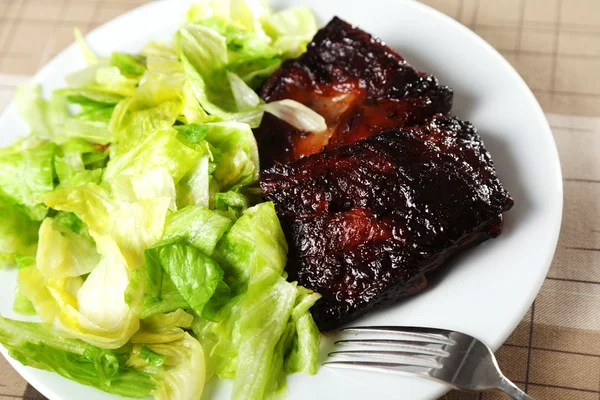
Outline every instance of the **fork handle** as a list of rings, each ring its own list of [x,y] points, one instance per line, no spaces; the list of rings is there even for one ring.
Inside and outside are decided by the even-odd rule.
[[[501,383],[498,388],[500,390],[511,397],[512,399],[519,400],[532,400],[534,399],[519,388],[509,380],[503,376]]]

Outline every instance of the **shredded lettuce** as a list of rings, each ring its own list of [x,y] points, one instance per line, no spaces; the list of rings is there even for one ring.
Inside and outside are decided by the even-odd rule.
[[[131,337],[139,328],[139,318],[125,301],[125,292],[128,286],[130,274],[127,262],[116,243],[107,237],[103,237],[98,245],[102,258],[74,295],[64,288],[48,287],[53,297],[59,305],[60,310],[54,321],[55,328],[62,332],[67,336],[80,339],[100,348],[116,349],[126,344]]]
[[[274,41],[273,46],[279,50],[283,51],[287,57],[296,57],[302,53],[305,49],[306,44],[311,40],[314,33],[317,29],[316,20],[311,10],[306,7],[294,7],[283,10],[271,14],[267,16],[263,24],[264,28],[267,33]]]
[[[30,127],[32,134],[44,137],[48,137],[52,136],[52,130],[49,124],[48,117],[48,112],[49,104],[43,100],[40,86],[34,85],[25,85],[18,88],[16,98],[16,104],[20,114]]]
[[[230,122],[226,123],[208,123],[207,141],[219,150],[220,159],[213,173],[214,178],[218,181],[221,187],[227,189],[237,186],[247,185],[258,180],[259,168],[258,150],[255,138],[251,130],[248,125],[241,123]]]
[[[174,131],[159,131],[149,136],[142,142],[128,152],[121,156],[113,159],[108,163],[104,176],[105,179],[110,179],[119,175],[134,175],[143,173],[154,168],[162,167],[167,169],[172,176],[175,182],[178,182],[196,163],[202,154],[186,146],[177,139]]]
[[[93,64],[97,62],[98,58],[92,50],[90,49],[85,41],[81,32],[78,28],[74,28],[74,36],[82,54],[88,64]]]
[[[19,269],[17,281],[20,294],[31,302],[34,309],[42,321],[51,323],[60,311],[57,301],[53,298],[49,288],[53,286],[49,280],[44,277],[38,269],[32,266]]]
[[[135,344],[140,344],[147,345],[173,342],[184,338],[185,334],[184,329],[189,329],[193,322],[193,316],[180,308],[172,312],[156,314],[141,321],[140,330],[132,337],[131,342]]]
[[[39,223],[30,219],[28,216],[17,207],[4,201],[0,195],[0,267],[14,264],[16,261],[16,257],[31,255],[35,254],[38,235]]]
[[[246,288],[251,276],[265,268],[272,269],[280,276],[283,272],[287,258],[287,244],[272,203],[261,203],[245,211],[243,216],[237,220],[231,229],[218,244],[214,255],[215,259],[222,265],[226,273],[226,280],[230,287],[238,293],[243,292]]]
[[[243,300],[240,324],[240,336],[246,340],[241,340],[238,352],[236,375],[233,390],[232,399],[261,399],[271,392],[276,392],[282,388],[284,376],[284,348],[279,348],[278,343],[282,340],[293,309],[296,296],[296,286],[287,282],[278,273],[271,269],[263,269],[253,276],[246,295]]]
[[[138,77],[142,76],[146,70],[145,58],[141,56],[116,52],[112,54],[110,61],[112,65],[117,67],[123,75],[129,78]]]
[[[39,243],[37,251],[37,267],[42,274],[49,278],[62,278],[79,276],[90,273],[100,261],[100,256],[96,250],[95,242],[87,235],[81,235],[60,226],[51,218],[46,218],[41,225],[39,233]]]
[[[217,212],[203,207],[193,206],[189,206],[171,214],[167,217],[163,239],[168,240],[177,238],[183,239],[207,255],[211,256],[217,244],[226,231],[228,231],[232,224],[231,220]]]
[[[48,209],[43,203],[42,196],[54,190],[54,174],[53,161],[56,147],[55,143],[45,143],[41,142],[38,146],[24,149],[16,147],[6,149],[0,155],[0,197],[6,202],[19,208],[30,218],[37,221],[41,220],[46,216]]]
[[[322,132],[326,130],[327,126],[324,118],[313,110],[302,104],[288,99],[281,100],[269,103],[264,106],[264,110],[285,121],[296,128],[301,131],[314,132]]]
[[[204,315],[203,311],[210,301],[221,303],[223,295],[228,296],[229,292],[228,288],[223,282],[224,272],[216,262],[191,245],[179,242],[174,242],[163,245],[150,250],[155,252],[152,258],[159,261],[163,269],[173,282],[178,291],[184,299],[189,307],[197,315]],[[212,310],[220,307],[212,305]],[[220,298],[214,298],[216,293]]]
[[[164,369],[160,375],[161,379],[161,385],[151,393],[155,399],[160,400],[183,399],[198,399],[203,392],[205,381],[205,373],[206,369],[203,349],[199,342],[186,332],[183,338],[176,342],[162,348],[156,348],[157,353],[165,356],[172,366]]]
[[[182,332],[175,338],[171,336],[164,336],[152,344],[139,344],[129,345],[113,350],[107,350],[88,344],[82,340],[65,338],[45,324],[16,321],[0,317],[0,339],[10,355],[25,365],[55,372],[71,380],[120,396],[131,398],[143,398],[150,395],[159,400],[184,399],[198,399],[202,392],[205,380],[205,365],[202,347],[198,341],[181,329],[178,321],[168,315],[149,324],[141,329],[169,328]]]
[[[194,205],[208,208],[214,205],[213,193],[211,191],[211,181],[214,187],[218,185],[216,181],[209,171],[210,165],[210,155],[203,155],[198,161],[194,167],[183,177],[178,186],[178,191],[177,202],[180,207],[184,207],[188,205]]]
[[[135,271],[130,283],[126,297],[128,303],[137,313],[143,320],[157,314],[175,311],[179,309],[188,309],[189,305],[181,294],[168,274],[164,271],[157,251],[149,248],[145,253],[145,264],[142,271]],[[136,294],[142,292],[141,298]]]
[[[234,296],[212,319],[197,317],[194,323],[194,331],[211,355],[208,363],[209,373],[220,377],[235,378],[232,399],[262,399],[285,389],[285,373],[301,372],[316,373],[320,334],[308,310],[321,296],[287,281],[282,276],[286,261],[287,245],[272,203],[263,203],[246,210],[220,242],[215,251],[215,257],[225,269],[225,278]]]
[[[260,162],[253,131],[266,111],[302,130],[318,132],[326,128],[322,117],[291,99],[265,104],[255,91],[286,59],[300,55],[317,29],[313,14],[305,7],[272,12],[261,0],[202,0],[191,7],[171,43],[150,42],[138,54],[117,52],[104,56],[93,52],[77,29],[74,35],[88,66],[66,77],[67,87],[53,91],[47,99],[40,85],[25,85],[17,91],[16,105],[31,134],[0,151],[0,267],[15,266],[18,270],[13,310],[24,315],[35,315],[42,323],[22,322],[0,317],[0,341],[15,359],[28,366],[53,371],[69,379],[122,397],[188,400],[199,400],[207,379],[234,378],[233,399],[262,400],[283,392],[287,373],[316,373],[320,334],[309,311],[319,295],[286,280],[287,244],[272,203],[264,203],[258,184]]]

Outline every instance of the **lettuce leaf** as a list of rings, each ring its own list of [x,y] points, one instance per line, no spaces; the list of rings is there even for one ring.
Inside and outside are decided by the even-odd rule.
[[[47,325],[36,323],[16,321],[0,317],[0,339],[12,357],[24,364],[46,370],[55,372],[71,380],[120,396],[132,398],[142,398],[148,396],[159,387],[158,381],[149,374],[124,365],[121,354],[128,349],[109,351],[92,346],[80,340],[66,338],[62,337]]]
[[[204,389],[206,368],[203,349],[199,342],[186,332],[183,338],[166,346],[159,348],[150,346],[154,351],[167,357],[167,363],[174,365],[164,370],[160,375],[160,385],[151,393],[156,400],[169,400],[173,399],[190,400],[195,400],[199,398]]]
[[[139,356],[147,365],[151,365],[155,367],[159,367],[163,365],[167,357],[164,355],[159,354],[153,351],[148,347],[146,345],[142,345],[140,351]]]
[[[179,241],[157,246],[147,252],[153,252],[150,258],[158,261],[190,308],[199,316],[204,315],[210,317],[214,314],[214,310],[218,310],[222,304],[226,303],[229,298],[229,288],[224,284],[223,279],[224,272],[216,262],[194,247]],[[207,314],[204,309],[210,302]]]
[[[199,343],[184,331],[178,340],[137,348],[129,346],[113,350],[102,349],[88,344],[80,340],[62,337],[58,332],[52,331],[48,325],[36,323],[16,321],[0,317],[0,340],[9,351],[10,355],[25,365],[56,372],[69,379],[120,396],[131,398],[142,398],[152,395],[156,399],[167,400],[171,399],[194,400],[199,398],[204,386],[205,365],[203,351]],[[152,368],[133,368],[130,360],[141,357],[153,360]]]
[[[144,57],[125,53],[116,52],[111,55],[111,59],[110,61],[112,65],[118,67],[122,74],[129,78],[134,77],[139,77],[144,74],[146,70],[145,59]]]
[[[228,189],[233,187],[247,185],[257,181],[260,168],[257,144],[251,129],[247,124],[232,122],[224,122],[220,123],[207,123],[208,129],[206,140],[221,152],[221,158],[217,164],[213,175],[220,185],[222,189]]]
[[[21,292],[18,285],[14,290],[13,312],[23,315],[36,315],[36,311],[34,307],[32,302],[25,296]]]
[[[161,196],[132,202],[120,201],[112,197],[108,191],[93,183],[68,189],[57,190],[45,196],[46,204],[56,210],[75,213],[88,227],[91,235],[97,242],[100,237],[109,237],[117,243],[130,268],[136,269],[143,265],[143,251],[161,239],[167,212],[172,202],[172,198]]]
[[[173,179],[169,170],[163,167],[158,167],[145,171],[138,175],[120,175],[107,181],[111,189],[111,195],[120,201],[132,203],[144,200],[150,200],[156,198],[166,198],[170,199],[169,209],[173,211],[177,209],[176,202],[176,189]]]
[[[90,170],[85,169],[83,161],[79,155],[74,154],[66,157],[56,157],[54,161],[55,170],[59,180],[59,184],[58,187],[65,188],[83,185],[90,183],[100,183],[102,175],[102,170],[101,168]]]
[[[78,276],[90,273],[100,261],[100,255],[97,253],[94,241],[88,235],[81,235],[60,226],[51,218],[46,218],[41,225],[39,235],[39,242],[36,259],[39,271],[47,278],[64,278]]]
[[[124,257],[118,248],[117,244],[108,237],[96,238],[102,259],[89,275],[74,297],[63,288],[48,287],[60,307],[60,311],[54,322],[54,326],[66,335],[83,340],[97,347],[109,349],[115,349],[125,345],[130,338],[139,328],[139,318],[125,301],[125,293],[129,284],[130,272]],[[97,299],[104,299],[100,303]]]
[[[42,196],[54,190],[54,174],[53,161],[56,147],[55,143],[46,143],[38,146],[24,149],[17,147],[13,147],[14,151],[5,151],[0,156],[0,196],[4,201],[21,207],[28,217],[38,221],[43,219],[47,214],[47,210],[42,201]]]
[[[88,64],[93,64],[98,62],[98,58],[96,54],[91,50],[85,41],[81,32],[78,28],[74,28],[74,35],[76,42],[79,46],[80,50]]]
[[[283,384],[280,379],[285,377],[283,373],[283,352],[275,350],[285,331],[293,309],[296,296],[296,286],[287,282],[274,270],[266,268],[254,275],[243,301],[240,324],[240,335],[244,338],[241,342],[237,359],[237,367],[232,396],[234,400],[242,399],[247,400],[265,398],[267,394],[278,391]]]
[[[317,24],[314,15],[310,9],[306,7],[292,7],[268,15],[263,21],[263,27],[267,33],[273,40],[273,46],[277,49],[283,52],[285,57],[293,58],[298,56],[305,51],[307,45],[311,40],[317,30]]]
[[[52,137],[52,128],[48,119],[48,107],[46,101],[42,98],[41,87],[38,85],[24,85],[17,88],[16,99],[16,103],[19,114],[28,124],[33,135],[44,137]]]
[[[176,131],[159,131],[152,134],[139,144],[128,152],[121,156],[110,160],[104,175],[104,179],[110,179],[120,175],[138,175],[158,167],[162,167],[167,169],[176,183],[193,167],[203,154],[186,146],[176,138]]]
[[[126,99],[118,105],[111,123],[112,134],[114,138],[119,144],[117,148],[120,155],[125,153],[142,141],[151,134],[155,132],[167,130],[171,128],[182,111],[182,103],[177,101],[165,101],[151,108],[135,109],[133,105],[133,99]]]
[[[250,201],[247,196],[243,194],[236,191],[230,191],[223,193],[217,193],[216,198],[215,208],[218,210],[233,216],[233,217],[237,219],[242,215],[243,211],[247,209],[250,205]]]
[[[178,132],[178,136],[182,142],[190,147],[195,148],[195,146],[202,146],[207,135],[208,131],[208,126],[201,124],[195,123],[185,125],[179,125],[174,127]]]
[[[202,207],[194,206],[189,206],[169,215],[166,220],[165,230],[163,240],[179,239],[183,239],[198,249],[203,253],[210,256],[213,252],[217,244],[226,231],[231,227],[232,221],[228,218],[223,216],[217,212]]]
[[[251,276],[263,269],[273,269],[278,275],[282,275],[287,259],[287,244],[272,202],[259,204],[246,210],[242,216],[235,223],[230,230],[219,242],[215,251],[214,256],[225,271],[225,280],[236,293],[242,293],[249,281]]]
[[[74,213],[58,211],[53,217],[56,224],[61,227],[68,229],[73,232],[78,233],[87,233],[87,228],[81,219],[78,218]]]
[[[189,80],[192,92],[204,110],[213,115],[223,120],[230,120],[248,123],[253,127],[258,126],[262,117],[262,112],[259,108],[238,109],[236,99],[230,83],[230,76],[225,69],[228,59],[226,38],[211,29],[202,25],[188,24],[179,30],[179,42],[181,46],[181,57],[186,75]],[[235,81],[236,91],[248,92],[245,88],[240,87],[246,84],[242,81]]]
[[[54,298],[60,306],[60,312],[55,321],[55,325],[65,333],[103,348],[116,348],[124,345],[139,327],[139,319],[125,299],[133,272],[144,264],[144,250],[161,239],[166,214],[172,199],[165,197],[155,197],[132,202],[122,201],[112,198],[107,191],[93,184],[56,191],[46,197],[46,202],[55,209],[76,214],[87,226],[96,243],[98,253],[102,256],[97,265],[93,266],[89,275],[75,297],[62,290],[49,288]],[[137,293],[134,297],[141,297],[143,293]],[[106,301],[98,302],[99,297]],[[81,252],[81,248],[73,250]]]
[[[192,83],[197,99],[205,110],[212,114],[217,115],[235,111],[235,106],[228,82],[225,68],[227,61],[227,48],[226,39],[212,29],[199,25],[188,24],[179,30],[179,39],[186,72],[190,74],[190,66],[197,75],[197,81]]]
[[[298,102],[288,99],[284,99],[282,100],[264,104],[263,109],[267,112],[285,121],[300,131],[313,132],[323,132],[328,128],[324,118],[310,108]]]
[[[89,183],[84,185],[70,188],[56,190],[44,196],[44,201],[47,206],[60,211],[69,212],[74,214],[87,225],[90,231],[105,232],[110,223],[110,214],[114,211],[116,207],[108,191],[93,183]]]
[[[154,249],[148,249],[145,253],[145,264],[142,271],[134,271],[126,297],[128,303],[143,320],[157,314],[171,312],[180,309],[188,309],[189,306],[169,276],[163,269],[158,252]],[[137,295],[138,291],[142,293],[141,298]]]
[[[234,378],[233,399],[243,399],[254,400],[268,398],[285,390],[285,376],[290,373],[301,372],[312,374],[316,373],[320,339],[320,333],[308,310],[321,296],[287,281],[273,269],[264,268],[252,276],[246,292],[229,301],[217,314],[214,320],[196,317],[192,326],[195,333],[207,351],[207,373],[209,377],[215,375],[221,378]]]
[[[198,161],[194,167],[183,177],[178,186],[178,191],[177,202],[180,207],[184,207],[188,205],[194,205],[209,208],[214,202],[211,190],[211,181],[216,182],[209,172],[210,164],[208,155],[203,155]]]
[[[162,313],[142,320],[140,330],[132,337],[131,342],[135,344],[146,344],[144,345],[174,342],[184,338],[185,334],[184,330],[191,327],[193,320],[193,316],[181,309],[177,309],[176,311],[168,313]]]
[[[126,365],[145,371],[151,371],[158,381],[159,385],[152,394],[155,399],[166,400],[176,399],[189,400],[199,399],[204,387],[206,366],[203,349],[199,342],[182,328],[191,328],[193,317],[182,310],[178,310],[172,313],[156,315],[143,321],[140,330],[132,339],[134,346]]]
[[[216,377],[224,379],[231,379],[235,378],[237,366],[238,351],[242,338],[240,334],[240,320],[244,295],[243,294],[233,298],[219,310],[215,317],[211,319],[200,317],[196,317],[193,322],[192,328],[195,335],[203,345],[206,350],[207,364],[207,378]]]
[[[296,300],[291,319],[288,329],[291,329],[292,340],[291,349],[286,356],[285,363],[285,369],[287,373],[301,372],[311,374],[316,374],[318,367],[318,360],[320,340],[320,332],[309,310],[322,296],[298,285]]]
[[[38,235],[39,223],[32,220],[19,209],[13,205],[5,202],[0,195],[0,267],[16,263],[16,257],[31,255],[35,254]]]
[[[34,308],[37,314],[43,322],[52,323],[60,311],[59,305],[52,295],[48,288],[49,284],[48,279],[43,276],[35,266],[31,266],[20,269],[18,273],[18,277],[17,281],[20,294],[29,300]]]

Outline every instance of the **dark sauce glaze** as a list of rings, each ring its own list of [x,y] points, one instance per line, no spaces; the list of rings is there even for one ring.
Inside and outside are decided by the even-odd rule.
[[[446,116],[452,107],[452,89],[439,85],[435,77],[416,71],[397,53],[369,34],[336,18],[319,31],[305,53],[297,59],[286,61],[258,92],[265,101],[292,99],[301,102],[325,117],[327,132],[301,132],[268,113],[255,131],[261,159],[261,187],[266,198],[274,203],[290,248],[287,267],[288,278],[324,296],[311,310],[320,330],[335,328],[378,307],[423,290],[427,284],[426,276],[456,252],[500,234],[502,230],[502,213],[511,208],[513,201],[498,180],[490,156],[472,125]]]
[[[513,202],[497,178],[491,158],[472,124],[452,118],[438,117],[422,127],[395,129],[334,150],[324,151],[287,165],[277,164],[262,173],[261,187],[267,199],[274,202],[291,249],[287,269],[290,279],[321,294],[323,298],[313,307],[313,315],[321,329],[334,328],[363,314],[374,308],[423,289],[427,282],[425,276],[453,254],[465,247],[499,235],[502,224],[502,213],[512,207]]]
[[[318,32],[305,53],[297,59],[285,62],[279,70],[265,82],[259,93],[267,102],[285,99],[293,99],[313,109],[325,118],[328,128],[326,132],[315,133],[298,131],[288,124],[268,114],[264,118],[260,127],[255,130],[263,169],[276,162],[288,163],[323,150],[351,143],[395,127],[422,124],[437,113],[448,114],[452,105],[452,90],[438,85],[436,77],[415,71],[401,56],[378,39],[338,18],[334,19]]]

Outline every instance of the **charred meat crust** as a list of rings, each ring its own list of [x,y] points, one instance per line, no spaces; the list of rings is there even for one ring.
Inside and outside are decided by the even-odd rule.
[[[447,258],[465,247],[498,235],[501,229],[501,214],[512,207],[513,202],[497,178],[491,159],[473,125],[453,118],[437,117],[423,127],[396,129],[335,149],[321,152],[287,165],[278,164],[262,172],[261,187],[267,199],[274,202],[290,247],[287,271],[292,279],[324,296],[313,309],[313,315],[321,329],[333,328],[351,320],[374,308],[424,288],[427,274],[441,265]]]
[[[427,276],[456,252],[501,234],[503,213],[514,203],[497,178],[491,158],[475,129],[470,123],[447,117],[452,105],[452,89],[439,85],[435,77],[414,70],[399,54],[371,35],[336,18],[317,33],[305,54],[284,64],[262,87],[258,94],[267,102],[291,98],[313,109],[326,119],[326,132],[301,132],[268,113],[255,131],[261,159],[260,186],[266,198],[274,203],[289,245],[288,278],[324,296],[311,310],[320,330],[335,328],[376,308],[423,290],[427,284]]]
[[[390,128],[422,124],[438,113],[447,114],[452,106],[452,89],[439,85],[434,76],[416,71],[401,56],[378,39],[338,18],[334,19],[318,32],[305,53],[297,59],[285,62],[279,70],[267,80],[259,91],[260,96],[268,102],[284,99],[293,99],[313,109],[325,118],[328,128],[325,133],[301,132],[284,122],[267,114],[255,132],[259,149],[262,169],[277,163],[288,163],[323,150],[347,144],[382,132]]]

